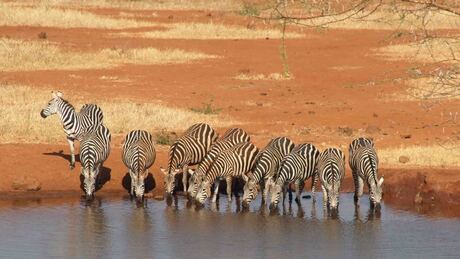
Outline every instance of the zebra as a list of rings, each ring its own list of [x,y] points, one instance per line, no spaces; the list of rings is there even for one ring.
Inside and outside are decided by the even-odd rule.
[[[296,201],[300,203],[300,195],[304,185],[304,181],[311,177],[312,177],[312,191],[313,197],[315,192],[315,185],[318,178],[316,168],[320,152],[313,144],[300,144],[292,150],[293,151],[281,161],[277,173],[276,173],[271,195],[271,202],[270,207],[275,208],[279,203],[281,191],[283,192],[283,206],[285,201],[286,191],[289,185],[294,182],[296,190]]]
[[[202,162],[198,166],[196,170],[189,169],[189,174],[191,174],[188,191],[188,193],[191,198],[195,198],[199,187],[206,173],[210,167],[212,163],[217,157],[219,153],[239,143],[249,142],[250,138],[248,134],[243,130],[239,128],[231,128],[225,132],[223,136],[219,139],[212,145],[210,151],[206,155]],[[232,185],[232,181],[231,177],[226,179],[227,183],[227,191]],[[217,192],[214,192],[213,199],[214,201],[217,194]],[[219,181],[216,182],[217,185],[216,188],[218,192],[218,187]]]
[[[63,94],[58,91],[52,91],[52,98],[44,109],[41,110],[40,114],[43,119],[54,114],[58,114],[60,118],[70,149],[71,154],[70,169],[73,170],[75,166],[75,149],[74,144],[75,140],[81,141],[83,137],[91,132],[99,126],[103,121],[103,114],[101,109],[95,104],[84,104],[78,113],[75,109],[67,100],[63,99]]]
[[[145,179],[148,174],[148,170],[154,163],[156,156],[152,135],[148,132],[144,130],[133,130],[127,134],[122,147],[122,161],[129,170],[129,174],[131,178],[131,186],[130,193],[131,197],[136,196],[138,203],[143,200],[145,188]]]
[[[203,123],[199,123],[191,126],[186,132],[171,145],[169,152],[168,167],[165,169],[161,167],[160,169],[164,176],[164,182],[165,190],[168,195],[172,195],[175,188],[175,175],[183,171],[182,181],[184,190],[182,191],[187,192],[187,169],[189,165],[195,165],[201,162],[210,149],[211,145],[217,140],[218,134],[207,124]]]
[[[80,161],[81,159],[81,174],[84,178],[83,186],[85,191],[86,197],[87,200],[91,200],[94,196],[94,194],[99,173],[101,167],[108,157],[110,153],[110,149],[111,135],[109,130],[104,125],[100,124],[94,131],[84,136],[81,142]]]
[[[270,188],[273,184],[273,177],[277,170],[281,160],[293,150],[295,145],[289,138],[283,137],[279,137],[271,140],[263,150],[258,155],[251,171],[247,175],[243,175],[243,179],[245,182],[243,200],[243,204],[246,208],[251,201],[255,199],[259,190],[259,183],[263,192],[262,199],[262,204],[266,203],[265,202]]]
[[[339,200],[340,186],[343,181],[345,173],[345,157],[342,151],[336,148],[328,148],[321,153],[318,162],[317,167],[317,171],[321,180],[321,184],[323,195],[323,206],[328,207],[333,210],[337,209],[339,204]]]
[[[212,183],[218,178],[239,177],[248,172],[252,167],[259,150],[255,145],[249,142],[246,142],[235,145],[235,146],[220,153],[209,169],[200,186],[199,191],[196,196],[196,200],[199,204],[203,204],[208,197],[210,196]],[[227,193],[229,202],[232,200],[231,191]]]
[[[364,181],[366,182],[369,192],[370,203],[372,207],[376,205],[379,206],[382,198],[382,187],[384,179],[382,176],[379,180],[378,177],[378,157],[372,140],[362,137],[352,141],[349,147],[349,165],[352,171],[352,174],[355,186],[355,191],[354,198],[355,204],[358,204],[359,199],[363,193]]]

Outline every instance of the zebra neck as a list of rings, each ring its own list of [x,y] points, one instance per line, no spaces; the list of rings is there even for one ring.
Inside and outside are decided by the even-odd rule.
[[[65,130],[68,131],[72,130],[73,127],[76,122],[77,116],[77,115],[74,108],[70,105],[66,103],[62,103],[62,104],[58,110],[57,112],[59,116]]]

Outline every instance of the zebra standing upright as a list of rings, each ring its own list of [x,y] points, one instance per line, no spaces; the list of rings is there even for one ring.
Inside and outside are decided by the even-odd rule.
[[[148,170],[154,163],[156,155],[152,135],[148,132],[144,130],[133,130],[127,134],[122,147],[122,161],[129,170],[129,174],[131,178],[131,185],[130,194],[132,198],[135,195],[138,201],[142,201],[144,196],[145,186],[145,179],[148,174]]]
[[[272,139],[262,151],[258,155],[251,171],[246,175],[242,175],[245,182],[243,200],[243,205],[248,206],[250,202],[256,198],[260,185],[263,192],[262,203],[265,203],[270,188],[273,184],[273,177],[277,170],[282,159],[292,151],[295,145],[289,138],[283,137],[277,137],[279,138]]]
[[[334,210],[338,208],[339,201],[340,187],[345,175],[345,157],[342,151],[336,148],[328,148],[321,153],[319,158],[317,167],[318,169],[317,171],[321,180],[321,185],[323,193],[323,201],[324,207],[328,206],[329,208]]]
[[[313,144],[301,144],[294,148],[293,151],[282,160],[275,176],[276,177],[275,182],[272,188],[271,201],[270,207],[273,208],[277,206],[279,202],[281,191],[283,192],[283,203],[284,205],[287,187],[294,182],[296,190],[296,201],[300,203],[300,196],[303,189],[304,183],[308,178],[313,177],[312,182],[312,195],[314,195],[317,178],[316,166],[320,152],[318,150]]]
[[[104,162],[108,157],[110,153],[110,147],[111,135],[108,129],[104,125],[100,124],[95,130],[88,134],[84,136],[81,142],[80,154],[81,168],[81,173],[84,177],[84,181],[83,184],[87,200],[93,198],[100,169]]]
[[[200,163],[210,149],[211,145],[217,140],[218,135],[208,124],[200,123],[191,126],[186,132],[171,145],[169,152],[169,160],[167,169],[161,168],[160,169],[165,176],[164,181],[166,194],[173,194],[175,186],[175,175],[183,171],[182,181],[184,190],[185,193],[187,190],[187,167],[190,165],[194,165]]]
[[[191,198],[195,198],[196,194],[201,183],[208,170],[215,159],[216,159],[220,152],[230,148],[238,143],[249,142],[250,138],[248,134],[243,130],[239,128],[231,128],[225,132],[225,134],[212,145],[210,151],[206,155],[202,162],[198,166],[198,168],[194,171],[190,169],[188,170],[191,175],[188,191],[188,193]],[[227,183],[227,193],[230,189],[231,192],[232,179],[233,178],[229,177],[226,179]],[[218,191],[219,181],[216,181],[216,190],[213,195],[213,199],[214,201],[216,196]]]
[[[101,109],[97,105],[91,104],[85,104],[80,110],[80,112],[76,112],[73,106],[67,101],[62,98],[62,93],[58,91],[56,92],[52,92],[52,98],[44,109],[40,113],[41,117],[45,118],[49,116],[57,113],[59,116],[70,147],[71,155],[70,169],[72,170],[75,166],[75,154],[74,141],[77,140],[81,141],[84,136],[90,133],[100,125],[103,121],[103,114]]]
[[[378,181],[378,157],[374,147],[374,144],[372,140],[365,138],[360,138],[353,140],[349,147],[349,163],[352,173],[355,186],[355,193],[354,198],[356,205],[363,193],[364,180],[369,188],[369,195],[371,206],[380,205],[382,197],[382,186],[384,179],[382,176]]]
[[[200,186],[199,192],[197,194],[196,201],[202,205],[211,193],[211,186],[217,178],[239,177],[248,172],[252,167],[258,152],[258,148],[253,144],[248,142],[238,144],[231,148],[221,152],[212,164]],[[228,200],[231,201],[231,190],[228,194]]]

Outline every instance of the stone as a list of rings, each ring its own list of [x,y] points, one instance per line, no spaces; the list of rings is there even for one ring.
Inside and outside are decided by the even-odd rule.
[[[381,129],[377,126],[373,125],[369,125],[365,130],[366,133],[369,134],[376,134],[381,132]]]
[[[36,179],[32,177],[26,176],[21,176],[14,180],[11,186],[13,190],[24,191],[39,191],[41,188],[41,183]]]
[[[400,156],[399,158],[399,162],[404,164],[410,161],[410,158],[406,156]]]
[[[349,127],[338,127],[338,131],[340,135],[347,136],[352,136],[353,134],[353,129]]]

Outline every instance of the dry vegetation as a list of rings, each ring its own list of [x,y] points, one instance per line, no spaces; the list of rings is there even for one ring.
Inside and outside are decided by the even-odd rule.
[[[51,98],[50,90],[38,89],[20,85],[12,85],[2,84],[0,88],[0,126],[0,143],[46,143],[65,142],[65,137],[57,115],[43,120],[39,114]],[[114,136],[123,135],[134,129],[145,129],[150,131],[173,130],[183,131],[192,123],[205,122],[217,127],[224,127],[236,124],[231,119],[216,115],[208,115],[173,107],[169,107],[154,103],[146,103],[138,104],[131,100],[124,99],[114,100],[105,100],[89,99],[67,93],[67,97],[77,110],[85,103],[95,103],[101,107],[104,113],[104,121]]]
[[[98,52],[79,52],[64,50],[53,44],[45,41],[25,41],[9,39],[0,39],[0,69],[4,71],[50,70],[55,69],[64,69],[68,70],[83,69],[92,69],[113,67],[122,64],[154,64],[177,63],[184,63],[199,59],[212,58],[217,57],[197,52],[188,52],[176,49],[168,50],[160,50],[153,48],[131,49],[104,49]]]
[[[55,8],[47,6],[23,7],[0,3],[0,25],[15,26],[34,26],[51,27],[74,28],[98,28],[115,29],[141,27],[152,26],[152,23],[139,21],[128,19],[117,19],[98,15],[88,12],[70,9]]]
[[[164,26],[168,28],[165,30],[161,30],[136,33],[128,33],[124,32],[115,34],[115,35],[125,37],[140,37],[162,39],[195,39],[199,40],[212,39],[254,39],[277,38],[282,38],[282,31],[274,29],[249,29],[244,27],[210,23],[177,23]],[[286,38],[299,38],[304,36],[298,33],[286,33]]]
[[[234,77],[234,79],[241,80],[249,80],[253,81],[264,80],[270,80],[279,81],[286,80],[290,80],[293,78],[291,77],[286,77],[283,75],[279,73],[272,73],[267,75],[263,74],[253,74],[253,75],[245,73],[241,73],[243,74],[238,74],[238,75]]]
[[[456,167],[460,166],[460,159],[459,146],[452,145],[448,147],[436,146],[412,146],[396,148],[390,148],[378,150],[379,159],[383,167],[452,167]],[[409,162],[403,164],[399,162],[399,156],[406,156],[409,158]]]

